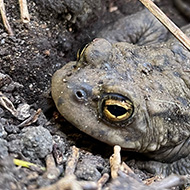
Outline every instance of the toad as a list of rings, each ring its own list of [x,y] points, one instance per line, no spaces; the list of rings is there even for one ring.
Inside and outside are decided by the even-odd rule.
[[[136,14],[120,20],[98,34],[105,38],[96,38],[81,51],[77,61],[70,62],[64,66],[53,75],[52,82],[52,96],[59,111],[65,118],[80,130],[97,139],[111,145],[119,145],[125,150],[138,152],[144,154],[149,157],[151,161],[143,162],[137,162],[140,168],[145,168],[153,173],[168,175],[172,173],[183,174],[190,174],[190,72],[190,53],[182,44],[172,37],[166,41],[168,34],[167,30],[147,11],[143,11]],[[186,33],[190,35],[190,27],[187,27]]]

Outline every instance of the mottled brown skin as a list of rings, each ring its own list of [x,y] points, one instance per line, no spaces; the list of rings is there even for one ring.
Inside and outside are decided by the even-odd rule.
[[[147,39],[149,36],[145,35],[144,28],[140,25],[134,23],[134,34],[144,39],[149,45],[138,46],[125,42],[111,43],[104,39],[98,38],[92,41],[86,48],[78,61],[69,63],[55,73],[52,79],[52,95],[58,110],[65,118],[82,131],[99,140],[112,145],[119,145],[124,149],[145,154],[156,161],[144,162],[139,162],[139,167],[148,169],[151,173],[161,173],[168,176],[171,173],[190,174],[190,119],[189,115],[190,111],[190,53],[183,45],[173,38],[165,42],[159,43],[151,37],[151,40]],[[109,94],[121,95],[129,99],[133,104],[134,110],[131,116],[123,121],[110,121],[102,112],[102,99]],[[144,13],[149,21],[158,23],[158,24],[148,26],[145,33],[153,33],[147,30],[156,31],[155,26],[160,28],[160,24],[149,14]],[[143,16],[137,19],[134,15],[134,20],[142,19],[146,23],[146,19]],[[187,29],[185,33],[190,34],[190,30]],[[150,43],[152,40],[155,44]]]

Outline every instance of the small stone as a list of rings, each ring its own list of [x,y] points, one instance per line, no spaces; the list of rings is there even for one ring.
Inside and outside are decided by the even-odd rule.
[[[23,145],[23,149],[22,151],[25,156],[30,157],[35,159],[36,157],[39,158],[45,158],[47,155],[48,154],[52,152],[53,141],[50,132],[45,128],[41,126],[36,127],[24,128],[22,132],[23,132],[21,139]]]
[[[1,42],[0,40],[1,45],[5,44],[5,39],[1,39]]]
[[[6,85],[10,84],[12,80],[9,75],[1,73],[0,74],[0,88],[4,86],[5,85]]]
[[[5,114],[4,110],[0,107],[0,118],[2,118]]]
[[[14,82],[12,81],[11,83],[6,86],[4,86],[2,87],[2,91],[7,92],[12,92],[16,89],[22,88],[24,86],[16,82]]]
[[[37,125],[43,125],[41,126],[45,125],[46,122],[47,124],[47,119],[43,112],[41,112],[39,116],[37,122],[36,120]]]
[[[4,127],[0,122],[0,138],[5,138],[7,136],[7,132],[5,131]]]
[[[25,103],[24,104],[20,104],[17,109],[18,114],[17,117],[19,120],[24,120],[29,117],[30,117],[30,105],[29,105]]]
[[[8,150],[7,145],[7,141],[3,139],[0,139],[0,157],[1,159],[7,156],[8,156]]]
[[[5,127],[6,132],[10,134],[11,133],[15,134],[16,133],[20,130],[17,126],[11,124],[7,124],[3,127]]]
[[[9,141],[8,146],[8,148],[9,152],[17,154],[22,151],[23,147],[20,139],[18,138],[16,139],[11,140],[13,141]],[[15,137],[17,137],[17,135],[16,135],[13,137],[14,136],[12,135],[11,134],[12,137],[9,138],[14,138]]]
[[[105,166],[105,160],[99,156],[95,156],[91,154],[86,154],[81,157],[79,162],[78,162],[75,174],[79,179],[82,179],[90,181],[98,181],[100,178],[102,174],[101,173],[103,170]]]
[[[8,55],[8,53],[7,48],[2,48],[0,51],[0,56],[4,56]],[[2,39],[1,42],[2,44]]]

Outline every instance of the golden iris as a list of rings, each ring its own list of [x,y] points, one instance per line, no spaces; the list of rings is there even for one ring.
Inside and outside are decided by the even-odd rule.
[[[103,114],[106,119],[113,121],[123,121],[131,117],[134,111],[134,107],[132,102],[130,100],[126,99],[118,100],[120,99],[108,99],[104,101],[102,109]]]

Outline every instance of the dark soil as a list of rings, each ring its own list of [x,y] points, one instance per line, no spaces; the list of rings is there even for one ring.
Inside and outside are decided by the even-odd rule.
[[[23,24],[20,20],[19,6],[17,1],[11,0],[5,1],[6,12],[11,26],[14,32],[14,36],[9,36],[6,31],[0,18],[0,91],[5,95],[0,96],[5,102],[5,96],[12,102],[18,113],[17,115],[11,114],[5,107],[0,106],[0,180],[0,189],[34,189],[51,184],[58,180],[64,172],[68,157],[70,154],[72,144],[80,148],[80,156],[75,173],[77,179],[97,181],[105,172],[109,172],[109,166],[108,159],[112,152],[112,148],[82,133],[65,121],[58,113],[53,103],[49,92],[51,80],[51,77],[55,71],[71,60],[75,60],[78,49],[96,37],[97,32],[110,23],[115,21],[119,18],[133,13],[144,8],[137,0],[86,0],[82,1],[78,0],[36,0],[28,1],[28,7],[31,17],[31,21],[27,24]],[[43,176],[43,172],[14,166],[12,162],[13,158],[24,160],[43,166],[46,166],[47,155],[52,153],[55,158],[61,158],[56,163],[60,173],[57,177],[51,180]],[[182,16],[174,6],[171,0],[157,0],[155,1],[177,25],[182,26],[188,23],[188,20]],[[43,109],[36,120],[23,123],[27,118],[32,117],[39,108]]]

